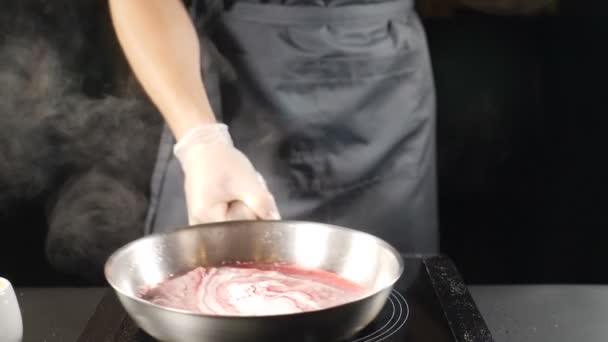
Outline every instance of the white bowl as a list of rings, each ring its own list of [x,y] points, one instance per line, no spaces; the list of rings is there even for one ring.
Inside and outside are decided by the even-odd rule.
[[[7,279],[0,277],[0,341],[5,342],[22,342],[23,328],[21,313],[15,293],[11,284]]]

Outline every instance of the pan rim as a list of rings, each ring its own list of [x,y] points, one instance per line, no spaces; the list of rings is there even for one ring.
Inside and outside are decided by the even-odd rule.
[[[115,292],[128,299],[149,307],[178,314],[209,319],[228,320],[258,320],[272,318],[288,318],[308,315],[321,312],[333,310],[351,305],[365,300],[375,296],[387,290],[392,290],[395,284],[402,276],[404,272],[404,263],[403,258],[396,248],[383,239],[369,233],[362,231],[337,225],[317,222],[297,220],[237,220],[233,221],[215,222],[182,227],[170,232],[158,233],[154,233],[141,237],[126,244],[113,252],[107,260],[104,266],[104,273],[106,280]],[[183,231],[198,230],[202,228],[221,225],[222,226],[249,224],[262,224],[270,222],[285,224],[323,226],[332,230],[345,231],[351,234],[359,234],[375,240],[381,247],[387,249],[396,259],[398,264],[398,268],[393,279],[383,286],[377,289],[368,291],[366,294],[356,299],[340,304],[330,306],[325,308],[285,314],[251,315],[213,315],[168,307],[156,304],[123,290],[116,283],[112,281],[109,275],[113,262],[121,255],[143,241],[150,240],[163,236],[176,235]]]

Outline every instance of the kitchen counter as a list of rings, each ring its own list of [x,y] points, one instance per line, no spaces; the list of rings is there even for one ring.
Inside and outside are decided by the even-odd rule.
[[[105,292],[106,288],[17,288],[15,291],[20,305],[23,321],[24,335],[23,342],[72,342],[77,339]]]
[[[608,342],[608,286],[519,285],[517,286],[470,286],[469,289],[497,342],[538,342],[542,341],[561,342]],[[24,342],[70,342],[76,340],[106,289],[100,288],[18,288],[16,292],[21,306],[24,323]]]
[[[603,342],[608,341],[608,286],[566,285],[537,285],[533,286],[523,285],[515,286],[470,286],[469,289],[496,342]]]

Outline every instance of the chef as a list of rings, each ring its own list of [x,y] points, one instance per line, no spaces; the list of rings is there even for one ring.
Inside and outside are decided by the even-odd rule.
[[[137,79],[166,121],[166,129],[161,139],[151,186],[151,201],[146,225],[147,233],[168,231],[185,225],[239,219],[292,219],[325,222],[367,231],[388,241],[403,252],[435,253],[438,249],[438,229],[435,162],[435,95],[432,72],[424,30],[410,0],[237,0],[230,2],[215,0],[183,2],[179,0],[110,0],[112,19],[120,43]]]

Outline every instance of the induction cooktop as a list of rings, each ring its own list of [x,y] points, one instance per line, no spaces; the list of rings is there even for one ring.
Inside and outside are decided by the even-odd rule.
[[[404,255],[404,274],[395,285],[383,309],[373,322],[348,342],[494,342],[492,337],[467,288],[451,260],[445,256],[439,255],[428,256],[414,255]],[[156,342],[131,320],[122,307],[113,291],[107,291],[77,342]]]

